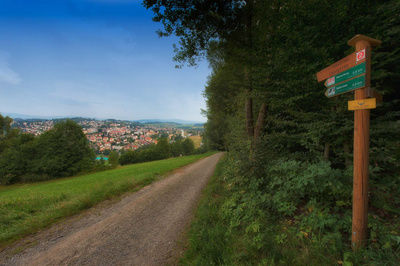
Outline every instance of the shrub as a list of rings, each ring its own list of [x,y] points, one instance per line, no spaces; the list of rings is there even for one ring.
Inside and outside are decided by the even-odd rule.
[[[116,151],[112,151],[109,156],[108,161],[110,163],[111,167],[117,167],[119,164],[119,153]]]
[[[119,164],[123,165],[141,162],[145,162],[149,161],[165,159],[172,156],[189,155],[194,154],[195,152],[194,144],[192,140],[188,138],[183,141],[180,140],[182,139],[178,139],[174,142],[170,143],[167,138],[162,138],[158,140],[157,145],[146,145],[135,151],[127,151],[122,154],[119,160]]]
[[[0,180],[1,184],[8,184],[23,181],[37,181],[74,175],[80,172],[92,169],[95,165],[94,152],[90,149],[89,144],[80,126],[71,120],[66,120],[55,125],[54,128],[37,137],[27,134],[23,134],[19,132],[7,140],[4,151],[0,155]]]

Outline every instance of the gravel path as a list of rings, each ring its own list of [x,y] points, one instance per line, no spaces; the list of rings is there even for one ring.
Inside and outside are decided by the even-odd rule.
[[[213,173],[216,165],[223,153],[218,153],[177,170],[169,176],[146,187],[135,193],[130,194],[124,197],[118,202],[101,204],[80,215],[76,216],[22,241],[12,248],[0,252],[0,264],[5,265],[156,265],[175,264],[183,251],[178,242],[182,239],[183,233],[190,223],[202,190],[206,185],[209,178]],[[15,255],[10,255],[23,247],[23,251]]]

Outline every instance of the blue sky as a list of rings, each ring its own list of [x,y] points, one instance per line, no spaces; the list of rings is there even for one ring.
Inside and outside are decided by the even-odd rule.
[[[202,62],[197,68],[187,67],[176,69],[173,60],[173,43],[178,43],[175,37],[159,38],[155,30],[162,28],[160,24],[152,22],[152,13],[141,6],[141,1],[127,0],[0,0],[0,111],[4,112],[43,116],[83,116],[88,117],[126,119],[130,120],[156,118],[162,119],[175,118],[187,120],[204,121],[199,109],[205,108],[202,93],[210,71],[206,62]]]

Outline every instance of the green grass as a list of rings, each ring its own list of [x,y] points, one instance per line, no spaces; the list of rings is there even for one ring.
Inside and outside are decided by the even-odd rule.
[[[159,176],[212,154],[213,152],[204,154],[187,156],[163,160],[130,165],[111,170],[104,171],[91,174],[37,183],[27,184],[20,184],[0,187],[0,247],[3,247],[20,238],[29,234],[37,231],[63,218],[77,213],[107,199],[118,196],[125,192],[129,191],[136,190],[156,180]]]
[[[226,231],[227,226],[224,221],[220,212],[221,206],[225,201],[227,193],[224,184],[222,176],[224,164],[226,164],[225,156],[218,163],[214,174],[204,192],[201,199],[193,221],[188,234],[188,247],[180,261],[181,265],[232,265],[230,260],[225,258],[230,257],[231,249],[229,248],[232,241],[232,235]]]

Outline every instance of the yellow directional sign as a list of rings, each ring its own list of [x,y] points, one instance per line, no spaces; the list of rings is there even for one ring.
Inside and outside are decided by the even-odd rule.
[[[376,107],[376,98],[366,98],[368,99],[364,99],[358,100],[348,101],[348,110],[354,110],[371,109],[375,109]]]

